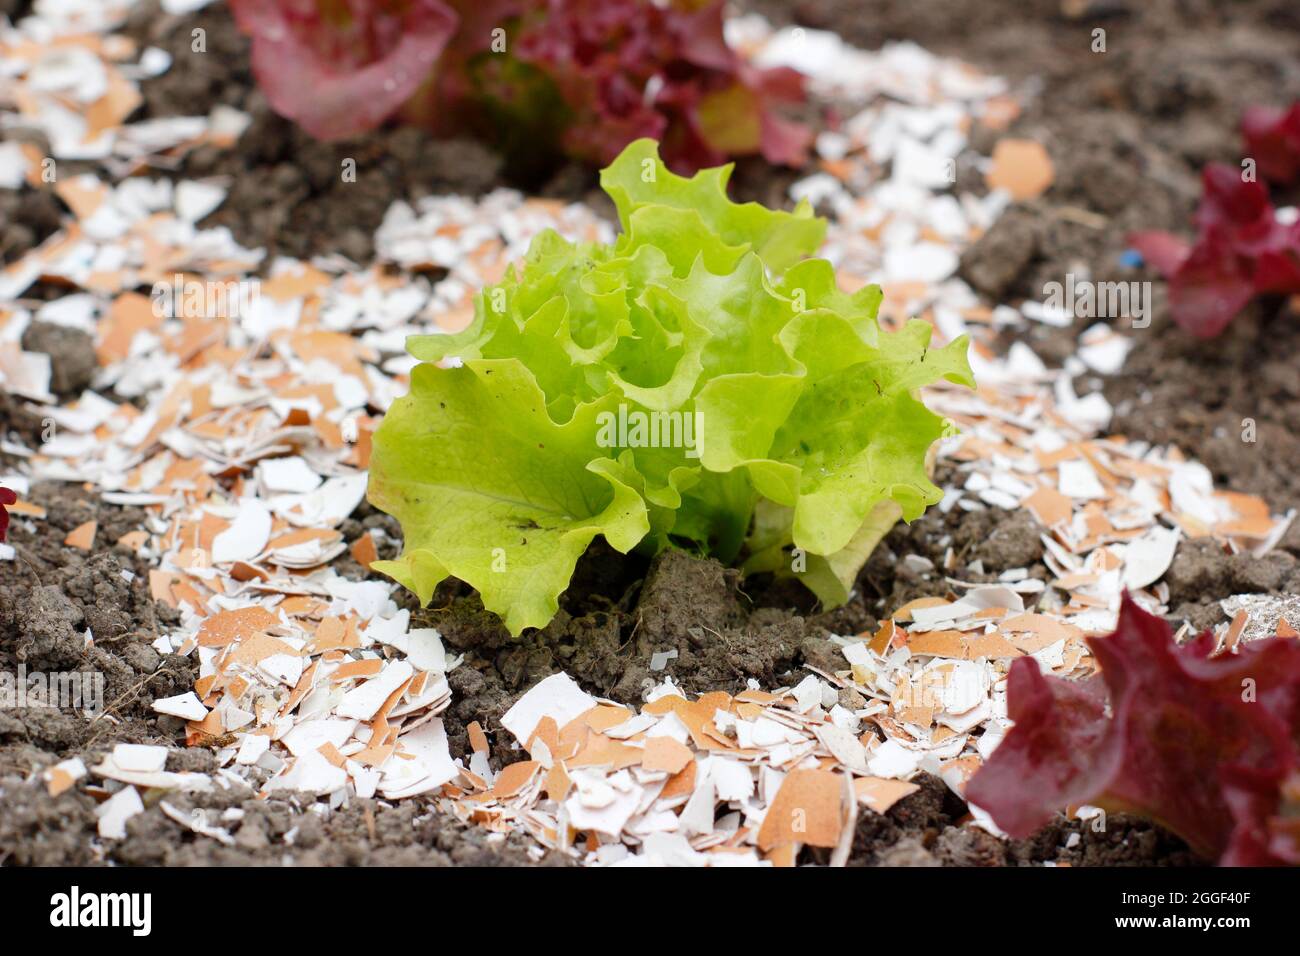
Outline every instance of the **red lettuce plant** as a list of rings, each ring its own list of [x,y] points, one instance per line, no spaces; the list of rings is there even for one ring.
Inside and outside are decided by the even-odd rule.
[[[1142,814],[1178,833],[1197,851],[1226,865],[1300,864],[1300,641],[1281,637],[1255,641],[1235,653],[1212,656],[1215,640],[1209,632],[1182,646],[1175,643],[1168,625],[1125,598],[1115,633],[1090,641],[1102,674],[1082,684],[1044,675],[1032,659],[1016,660],[1009,676],[1009,714],[1016,724],[967,787],[966,797],[1013,837],[1025,838],[1067,805],[1084,803]]]
[[[17,494],[11,489],[0,486],[0,544],[6,541],[10,518],[7,507],[16,503],[17,499]]]
[[[1212,164],[1203,171],[1204,194],[1194,219],[1199,231],[1194,244],[1166,232],[1142,232],[1131,235],[1128,242],[1168,280],[1171,315],[1182,328],[1203,339],[1219,335],[1233,318],[1258,293],[1300,294],[1300,223],[1280,221],[1262,182],[1243,181],[1240,169],[1222,164]]]
[[[802,77],[791,69],[758,70],[725,43],[721,0],[403,0],[232,0],[238,24],[253,39],[253,70],[272,107],[319,139],[335,140],[363,133],[395,115],[441,134],[465,129],[492,135],[505,150],[534,152],[552,147],[577,158],[600,164],[611,162],[626,144],[643,136],[660,140],[669,165],[687,171],[724,161],[729,156],[759,153],[774,163],[802,163],[810,137],[806,128],[782,118],[776,110],[803,100]]]

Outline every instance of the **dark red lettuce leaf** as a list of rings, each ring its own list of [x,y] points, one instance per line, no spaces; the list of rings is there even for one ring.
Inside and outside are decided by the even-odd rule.
[[[630,140],[644,135],[661,140],[665,162],[683,172],[724,162],[729,156],[761,153],[772,162],[795,164],[804,162],[810,134],[804,127],[778,116],[777,108],[803,101],[803,78],[792,70],[757,70],[726,44],[723,26],[724,0],[696,4],[680,3],[657,4],[641,0],[546,0],[544,14],[524,15],[515,53],[556,85],[571,114],[563,140],[569,154],[600,164],[612,161]]]
[[[1017,660],[1010,674],[1008,704],[1015,726],[968,786],[965,796],[1012,836],[1025,838],[1068,804],[1087,803],[1144,815],[1180,834],[1198,853],[1235,865],[1297,863],[1296,775],[1300,760],[1295,737],[1300,733],[1300,640],[1276,638],[1255,641],[1233,654],[1211,655],[1215,639],[1208,633],[1180,647],[1165,621],[1146,613],[1126,596],[1115,633],[1089,641],[1100,665],[1109,717],[1096,687],[1040,674],[1032,658]]]
[[[16,504],[17,498],[16,493],[11,489],[0,487],[0,544],[6,540],[10,517],[6,506]]]
[[[1226,164],[1213,163],[1206,166],[1202,173],[1203,194],[1193,221],[1203,229],[1218,226],[1231,227],[1235,234],[1241,234],[1243,244],[1268,232],[1274,221],[1273,208],[1266,188],[1261,182],[1243,180],[1241,169]]]
[[[1182,328],[1198,337],[1208,339],[1219,335],[1256,293],[1251,259],[1236,251],[1234,239],[1227,227],[1217,226],[1205,231],[1169,280],[1169,299],[1172,316]]]
[[[1052,814],[1068,805],[1085,803],[1108,782],[1120,755],[1105,718],[1106,692],[1098,679],[1072,683],[1043,675],[1034,660],[1017,660],[1008,677],[1008,711],[1016,726],[967,786],[966,799],[991,813],[1000,828],[1017,837],[1028,836],[1051,818]]]
[[[1132,233],[1127,238],[1128,245],[1134,248],[1142,256],[1143,260],[1162,275],[1168,277],[1177,271],[1191,251],[1191,246],[1187,241],[1169,232],[1152,230]]]
[[[230,0],[240,29],[252,37],[252,69],[274,111],[299,123],[311,136],[328,141],[350,137],[373,129],[397,111],[426,82],[457,26],[457,14],[440,0]]]
[[[1256,160],[1259,173],[1266,179],[1281,184],[1290,184],[1300,178],[1300,102],[1286,110],[1257,106],[1247,109],[1242,119],[1242,130],[1248,156]]]

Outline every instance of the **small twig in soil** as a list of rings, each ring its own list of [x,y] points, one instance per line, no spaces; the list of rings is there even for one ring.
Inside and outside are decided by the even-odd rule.
[[[30,571],[37,582],[38,587],[44,587],[43,581],[34,565],[19,551],[15,547],[15,554],[23,565]]]
[[[638,613],[633,627],[626,641],[620,645],[619,650],[621,650],[629,645],[634,639],[636,633],[642,622],[642,614]]]
[[[103,711],[91,720],[92,726],[109,715],[121,719],[122,715],[118,709],[121,704],[128,701],[133,701],[140,696],[140,692],[155,678],[164,675],[168,675],[176,678],[183,676],[178,672],[165,667],[145,676],[137,683],[121,694]],[[103,735],[98,732],[86,742],[87,749],[100,740]],[[105,731],[111,728],[110,724]]]
[[[1060,218],[1092,229],[1099,230],[1105,229],[1110,223],[1108,218],[1074,206],[1063,206],[1055,209]]]

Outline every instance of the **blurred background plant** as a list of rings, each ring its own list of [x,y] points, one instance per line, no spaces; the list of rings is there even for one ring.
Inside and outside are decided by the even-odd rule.
[[[561,154],[596,164],[607,164],[632,140],[646,136],[660,141],[667,165],[682,173],[755,153],[776,164],[802,165],[812,134],[785,112],[804,103],[803,78],[790,69],[759,69],[728,44],[723,30],[723,0],[346,0],[231,0],[240,28],[252,38],[252,68],[272,107],[320,140],[338,140],[364,133],[391,119],[419,125],[442,135],[469,132],[495,145],[519,171]]]

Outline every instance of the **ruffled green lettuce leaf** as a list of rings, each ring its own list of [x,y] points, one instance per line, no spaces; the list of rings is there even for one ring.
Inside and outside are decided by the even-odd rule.
[[[709,254],[722,257],[727,249],[746,249],[755,252],[769,269],[778,273],[817,251],[825,236],[826,222],[815,217],[805,200],[793,212],[773,211],[755,202],[735,204],[727,196],[726,189],[734,164],[702,170],[689,179],[672,173],[659,159],[658,145],[651,139],[640,139],[630,143],[610,166],[601,171],[600,184],[614,201],[624,233],[618,242],[622,248],[662,238],[666,235],[641,219],[641,230],[633,230],[633,218],[647,207],[657,210],[651,214],[660,229],[668,230],[667,222],[678,223],[672,230],[689,231],[692,236],[701,234],[699,227],[689,228],[687,224],[697,221],[714,235]]]
[[[620,552],[632,549],[649,531],[647,508],[640,494],[621,480],[615,461],[592,455],[598,414],[614,405],[614,397],[580,407],[570,421],[557,425],[546,412],[541,391],[527,369],[515,359],[474,360],[452,370],[422,364],[414,370],[410,394],[397,401],[385,418],[372,452],[369,500],[399,519],[406,540],[400,560],[374,563],[375,569],[388,574],[428,602],[441,579],[453,575],[477,588],[487,608],[499,614],[513,633],[548,623],[580,557],[598,533]]]

